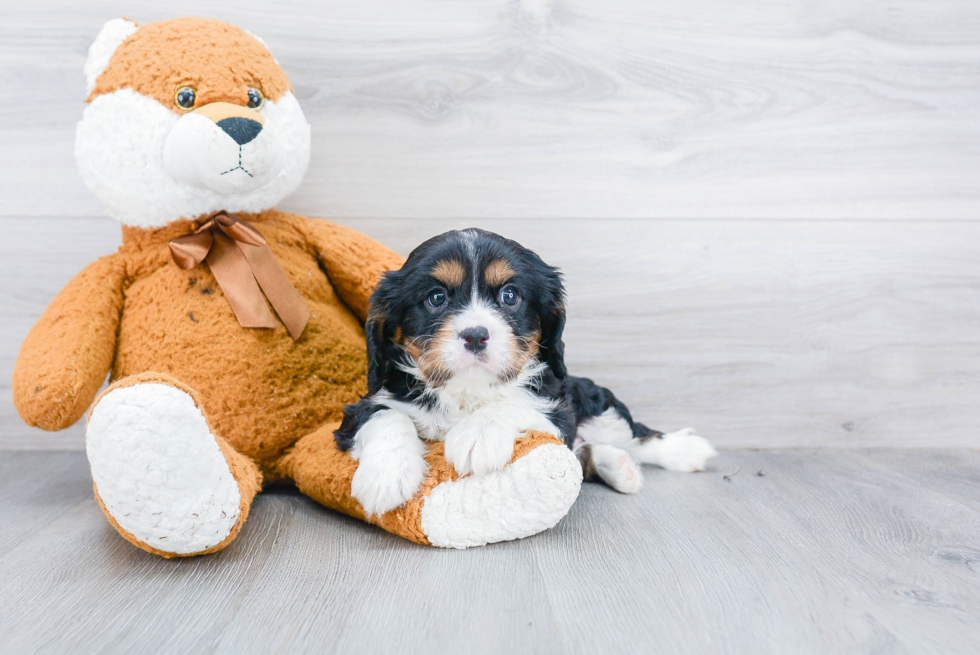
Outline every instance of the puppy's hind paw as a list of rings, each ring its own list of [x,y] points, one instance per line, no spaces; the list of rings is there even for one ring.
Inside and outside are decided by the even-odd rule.
[[[638,493],[642,487],[642,473],[639,465],[635,463],[628,452],[608,445],[592,445],[591,450],[592,463],[599,477],[607,484],[620,493],[629,494]]]

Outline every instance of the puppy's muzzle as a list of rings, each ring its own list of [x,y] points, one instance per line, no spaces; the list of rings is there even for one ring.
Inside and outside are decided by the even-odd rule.
[[[459,334],[460,338],[464,340],[464,348],[474,353],[479,353],[486,350],[489,337],[489,332],[487,328],[480,326],[476,327],[471,327],[464,330]]]

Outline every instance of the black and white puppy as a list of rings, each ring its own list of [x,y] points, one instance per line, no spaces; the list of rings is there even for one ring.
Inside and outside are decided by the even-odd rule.
[[[565,322],[564,293],[560,272],[520,244],[483,230],[469,229],[436,236],[414,250],[401,270],[387,273],[372,295],[366,330],[368,357],[368,396],[344,409],[344,421],[335,434],[338,445],[359,462],[350,490],[368,514],[380,514],[401,505],[415,495],[426,474],[424,441],[445,441],[445,456],[460,475],[486,475],[503,468],[512,458],[515,441],[524,431],[537,430],[555,434],[578,454],[586,479],[601,479],[619,492],[632,493],[641,489],[641,475],[637,462],[656,464],[676,471],[699,471],[716,452],[707,441],[687,429],[665,435],[632,420],[629,410],[608,390],[587,379],[567,376],[562,335]]]

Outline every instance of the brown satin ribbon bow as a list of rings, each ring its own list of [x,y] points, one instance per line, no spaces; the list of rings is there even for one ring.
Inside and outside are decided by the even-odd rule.
[[[294,340],[300,339],[310,317],[311,310],[276,260],[264,237],[253,225],[235,216],[223,211],[215,214],[193,233],[170,241],[169,245],[174,262],[182,269],[189,270],[206,261],[241,325],[248,328],[274,328],[278,325],[264,298],[272,305]]]

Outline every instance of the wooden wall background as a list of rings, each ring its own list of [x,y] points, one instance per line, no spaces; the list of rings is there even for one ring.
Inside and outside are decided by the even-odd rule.
[[[722,446],[977,446],[980,423],[980,4],[972,0],[875,1],[781,0],[650,2],[643,0],[391,0],[270,3],[252,0],[154,3],[5,0],[0,30],[0,281],[0,448],[82,448],[81,427],[52,435],[23,427],[11,404],[9,381],[18,345],[50,299],[83,265],[117,247],[120,232],[74,172],[73,137],[84,95],[82,68],[88,46],[106,20],[123,15],[142,22],[184,15],[208,15],[231,21],[263,36],[290,76],[314,130],[313,161],[304,185],[282,208],[345,222],[405,252],[425,238],[449,228],[476,225],[522,240],[565,269],[571,298],[567,353],[572,370],[613,386],[640,417],[663,429],[691,424]]]

